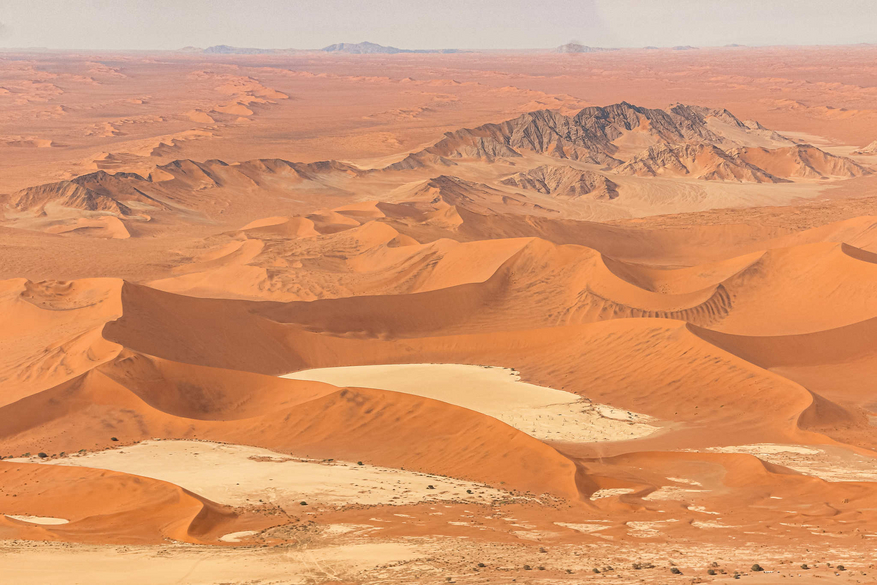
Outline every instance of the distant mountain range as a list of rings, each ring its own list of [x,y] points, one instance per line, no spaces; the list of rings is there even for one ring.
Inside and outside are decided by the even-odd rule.
[[[335,43],[319,49],[270,49],[246,47],[239,47],[228,45],[216,45],[205,48],[189,46],[179,49],[177,52],[224,55],[269,55],[307,53],[359,54],[363,55],[372,54],[451,54],[470,51],[455,49],[404,49],[365,41],[357,43]],[[618,51],[618,48],[593,47],[574,42],[570,42],[556,47],[553,51],[557,53],[571,54],[592,53]],[[675,46],[668,49],[677,51],[686,50],[694,50],[698,47],[686,46]],[[659,49],[659,47],[648,46],[644,49]],[[545,49],[533,49],[537,52],[545,52]],[[740,47],[743,45],[728,45],[728,47]]]
[[[316,52],[353,54],[389,54],[412,53],[422,54],[427,53],[436,53],[443,54],[460,52],[456,49],[430,50],[413,50],[381,45],[369,42],[361,42],[359,43],[336,43],[320,49],[269,49],[238,47],[227,45],[216,45],[203,49],[191,46],[182,48],[179,52],[209,54],[232,55],[289,54],[293,53]]]
[[[390,46],[385,46],[368,42],[362,42],[360,43],[340,43],[327,46],[322,49],[323,52],[357,54],[386,54],[409,53],[455,53],[460,51],[455,49],[433,50],[415,50],[401,49]]]

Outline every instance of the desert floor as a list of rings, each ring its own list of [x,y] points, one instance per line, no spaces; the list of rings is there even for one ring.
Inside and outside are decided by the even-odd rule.
[[[578,583],[877,583],[877,144],[877,46],[627,50],[572,55],[547,53],[205,55],[192,53],[0,53],[0,579],[12,583]]]

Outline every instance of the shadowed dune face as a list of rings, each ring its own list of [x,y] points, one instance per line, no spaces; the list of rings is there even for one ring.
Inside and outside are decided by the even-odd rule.
[[[302,564],[301,581],[410,582],[425,578],[582,580],[584,575],[618,575],[618,583],[666,583],[672,565],[688,579],[720,582],[758,562],[777,572],[811,562],[807,580],[830,578],[842,562],[864,582],[875,524],[877,416],[877,182],[867,145],[877,138],[872,47],[845,48],[843,69],[825,66],[840,49],[722,49],[502,55],[226,54],[129,55],[85,63],[80,56],[16,55],[0,65],[0,119],[11,128],[0,140],[0,426],[0,539],[76,543],[110,559],[108,545],[153,546],[119,553],[152,560],[180,582],[217,580],[224,566],[240,581],[283,580],[286,561]],[[243,545],[236,560],[219,549]],[[176,542],[212,546],[175,550]]]

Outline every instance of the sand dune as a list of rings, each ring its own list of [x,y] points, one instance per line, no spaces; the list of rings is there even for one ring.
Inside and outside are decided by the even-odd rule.
[[[6,457],[37,449],[52,454],[109,447],[117,440],[127,444],[151,438],[199,438],[233,443],[252,444],[301,456],[365,461],[382,466],[403,468],[490,483],[504,483],[521,491],[552,492],[576,498],[575,465],[553,449],[500,422],[480,414],[437,401],[378,390],[341,390],[328,385],[180,364],[127,352],[117,359],[58,386],[21,399],[0,409]],[[385,426],[386,422],[403,418],[418,424]],[[551,476],[532,475],[535,468],[556,470]],[[448,451],[448,434],[461,446]],[[397,447],[387,450],[387,438]],[[502,465],[502,461],[516,461],[514,466]],[[480,447],[467,446],[470,439]]]
[[[91,469],[40,465],[18,462],[14,463],[0,462],[3,485],[0,501],[5,516],[0,517],[0,531],[5,539],[18,539],[85,542],[106,542],[105,534],[110,533],[117,542],[158,544],[166,539],[194,543],[215,541],[220,535],[237,529],[265,528],[276,524],[276,520],[267,515],[249,512],[237,512],[228,507],[220,506],[167,483],[125,474]],[[68,522],[46,521],[34,522],[26,518],[62,518]]]

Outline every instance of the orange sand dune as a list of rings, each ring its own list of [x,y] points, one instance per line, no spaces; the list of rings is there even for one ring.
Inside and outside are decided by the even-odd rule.
[[[117,355],[121,348],[102,337],[101,332],[105,324],[121,315],[121,281],[101,279],[67,282],[47,282],[35,283],[21,279],[0,282],[0,396],[0,405],[9,404],[32,393],[44,390],[83,373]]]
[[[114,437],[125,444],[151,438],[196,438],[255,445],[310,457],[366,460],[377,465],[418,470],[498,484],[525,491],[550,492],[567,497],[576,497],[574,464],[548,446],[492,418],[434,400],[378,390],[340,390],[329,385],[181,364],[127,352],[117,359],[56,387],[24,398],[0,409],[3,433],[0,442],[6,456],[37,450],[53,454],[112,446]],[[554,471],[543,475],[534,473],[538,469]],[[405,419],[411,424],[392,424]]]
[[[338,365],[425,362],[469,363],[514,366],[531,382],[574,392],[617,407],[647,414],[666,420],[685,421],[685,429],[665,440],[680,445],[689,440],[731,442],[735,437],[751,443],[757,435],[762,441],[823,442],[827,439],[798,431],[797,418],[813,401],[812,395],[800,386],[711,345],[689,332],[684,322],[649,319],[619,319],[584,325],[489,333],[422,336],[449,322],[440,310],[439,300],[458,312],[464,300],[474,315],[480,309],[471,295],[435,297],[430,303],[432,314],[406,316],[405,304],[430,293],[398,297],[385,306],[380,296],[309,303],[267,304],[187,298],[127,285],[122,295],[132,311],[106,328],[108,338],[133,349],[177,361],[214,366],[220,362],[233,363],[236,368],[275,373]],[[230,337],[229,330],[260,330],[267,333],[257,338]],[[144,316],[153,314],[166,316],[143,323]],[[219,310],[226,316],[221,323],[211,317]],[[721,440],[706,430],[722,428]],[[194,337],[190,331],[207,331],[209,335]],[[269,349],[258,340],[275,339]],[[703,386],[703,379],[713,380],[715,385]],[[682,361],[672,357],[679,355],[691,356]]]
[[[237,530],[262,529],[278,523],[277,517],[235,510],[211,502],[171,484],[151,479],[121,473],[90,469],[39,465],[16,462],[0,462],[0,477],[2,481],[0,504],[4,514],[61,518],[69,522],[59,525],[43,526],[0,515],[0,538],[55,541],[92,542],[106,542],[109,536],[115,542],[133,544],[158,544],[168,539],[191,543],[216,543],[220,536]]]

